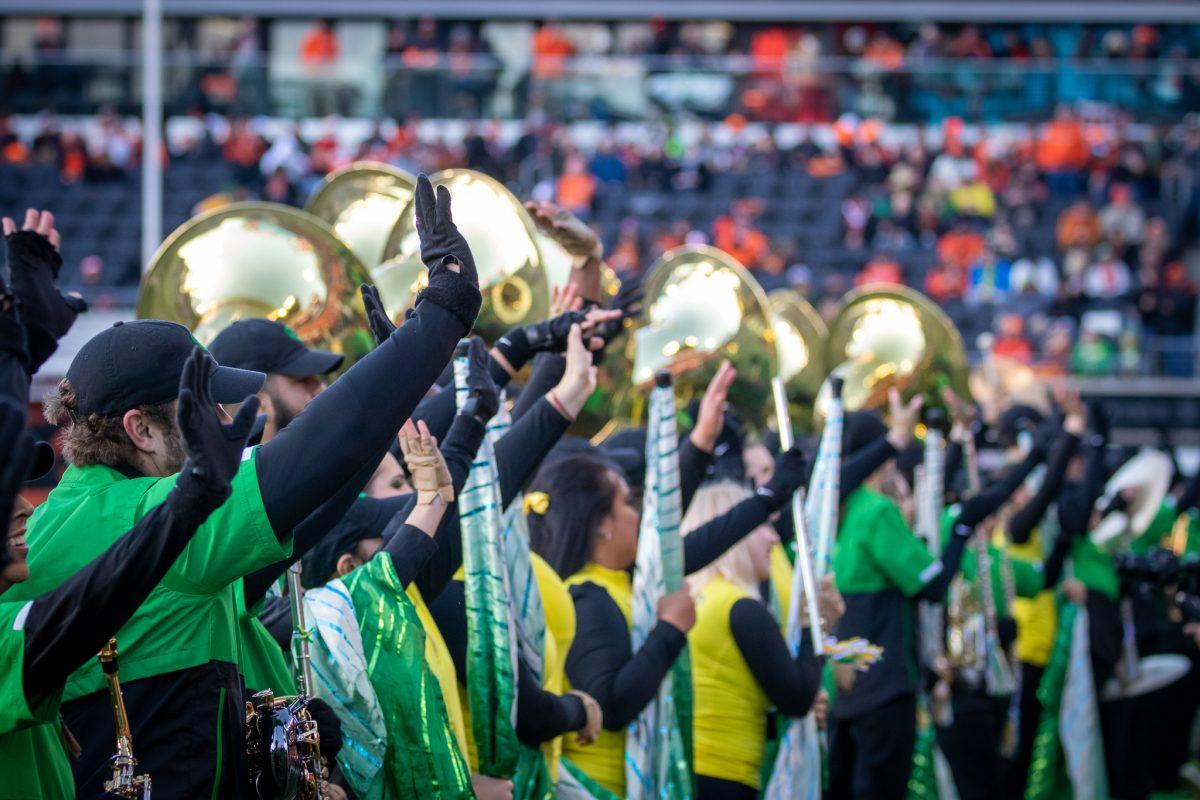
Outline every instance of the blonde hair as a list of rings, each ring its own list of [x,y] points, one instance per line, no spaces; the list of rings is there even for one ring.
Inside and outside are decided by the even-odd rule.
[[[706,483],[697,490],[681,523],[681,534],[685,537],[695,530],[725,514],[744,499],[752,496],[752,492],[742,485],[728,480]],[[712,563],[688,577],[693,596],[697,596],[712,579],[718,576],[722,577],[761,600],[761,594],[750,553],[747,545],[749,536],[745,536]]]

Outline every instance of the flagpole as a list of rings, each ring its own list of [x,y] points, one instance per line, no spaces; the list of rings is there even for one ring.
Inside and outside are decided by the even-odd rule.
[[[146,270],[162,238],[162,166],[161,162],[163,113],[162,88],[162,13],[161,0],[144,0],[142,20],[142,93],[143,97],[142,120],[142,203],[141,252],[142,270]]]

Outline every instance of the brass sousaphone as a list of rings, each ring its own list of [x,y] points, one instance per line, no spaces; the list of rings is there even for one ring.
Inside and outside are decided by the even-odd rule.
[[[198,341],[205,345],[230,323],[243,318],[262,317],[286,323],[306,344],[346,355],[346,367],[370,350],[373,345],[357,288],[370,278],[359,259],[326,223],[300,210],[283,205],[256,202],[232,204],[189,220],[168,236],[155,255],[141,285],[137,302],[137,317],[177,321],[190,329]]]
[[[384,249],[389,235],[412,198],[415,190],[416,178],[405,171],[384,163],[363,161],[354,163],[330,173],[311,196],[305,207],[307,212],[324,220],[344,242],[348,244],[368,270],[375,270],[383,260]]]
[[[967,355],[961,337],[952,322],[929,298],[907,287],[881,284],[862,287],[847,294],[829,329],[826,353],[834,373],[844,379],[843,399],[846,410],[877,409],[886,406],[889,389],[897,387],[906,398],[921,394],[926,398],[926,405],[941,405],[940,389],[948,385],[962,400],[969,400]],[[826,385],[818,398],[817,409],[820,416],[828,402],[828,389]]]
[[[624,340],[615,344],[601,372],[599,391],[612,393],[612,422],[594,439],[602,439],[619,428],[645,424],[646,399],[657,372],[664,369],[674,375],[677,394],[684,405],[704,393],[722,359],[729,359],[738,372],[727,399],[754,427],[762,427],[772,416],[771,381],[778,367],[776,340],[768,301],[760,286],[740,263],[724,252],[710,246],[685,246],[666,252],[651,268],[644,283],[643,311]]]
[[[818,313],[800,294],[790,289],[778,289],[767,294],[778,351],[779,375],[783,378],[789,402],[793,409],[792,420],[802,422],[811,419],[814,405],[827,371],[825,357],[825,341],[828,336],[828,329]]]
[[[548,316],[550,305],[549,285],[533,221],[516,197],[499,182],[483,173],[462,169],[450,169],[431,175],[433,185],[445,185],[450,191],[455,222],[469,243],[478,270],[484,301],[475,331],[491,342],[513,326],[544,320]],[[415,225],[415,204],[410,202],[391,231],[384,249],[384,262],[372,273],[390,317],[397,318],[409,307],[426,278],[426,270],[420,259],[420,244]]]

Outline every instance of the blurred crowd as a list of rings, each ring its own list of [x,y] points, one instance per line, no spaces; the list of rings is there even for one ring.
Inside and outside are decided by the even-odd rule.
[[[591,222],[604,237],[612,266],[623,274],[642,272],[663,251],[683,243],[710,242],[749,266],[765,288],[796,287],[830,313],[843,291],[869,282],[912,284],[943,304],[969,341],[991,333],[1000,352],[1046,368],[1098,375],[1144,372],[1191,375],[1197,287],[1186,247],[1200,229],[1200,123],[1152,130],[1135,139],[1119,129],[1090,125],[1065,108],[1041,128],[978,130],[954,121],[904,136],[877,122],[846,117],[785,147],[770,135],[729,135],[729,125],[683,133],[665,127],[636,141],[610,130],[584,146],[566,125],[528,125],[520,135],[503,141],[494,126],[473,127],[463,138],[424,136],[418,121],[382,124],[351,145],[332,126],[307,139],[297,127],[282,126],[273,135],[251,120],[208,117],[195,136],[174,140],[169,171],[190,165],[220,165],[220,199],[252,197],[300,205],[326,173],[353,160],[380,160],[414,171],[466,166],[502,179],[527,198],[554,200]],[[36,136],[22,140],[0,117],[0,160],[12,165],[52,166],[63,184],[123,181],[140,159],[140,141],[115,115],[105,113],[84,134],[45,116]],[[203,193],[184,200],[189,214],[203,207]]]
[[[892,23],[798,24],[644,20],[611,22],[440,20],[430,17],[411,20],[326,20],[202,18],[169,20],[166,30],[167,79],[164,87],[168,113],[395,116],[520,118],[539,113],[561,118],[652,119],[666,115],[718,120],[732,113],[767,122],[829,122],[846,112],[905,123],[953,116],[984,120],[1026,120],[1047,114],[1057,102],[1106,103],[1161,120],[1200,106],[1200,27],[1192,25]],[[112,52],[97,56],[113,39],[90,40],[88,27],[48,18],[7,26],[13,32],[1,38],[0,94],[9,110],[29,113],[48,104],[61,113],[94,113],[99,103],[114,102],[126,113],[136,110],[137,61]],[[122,36],[134,37],[133,20],[111,20],[125,27]]]

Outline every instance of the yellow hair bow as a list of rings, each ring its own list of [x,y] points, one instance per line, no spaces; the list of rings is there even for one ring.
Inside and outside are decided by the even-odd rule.
[[[533,513],[540,515],[544,515],[548,510],[550,503],[550,498],[545,492],[531,492],[524,495],[523,505],[523,509],[526,514]]]

